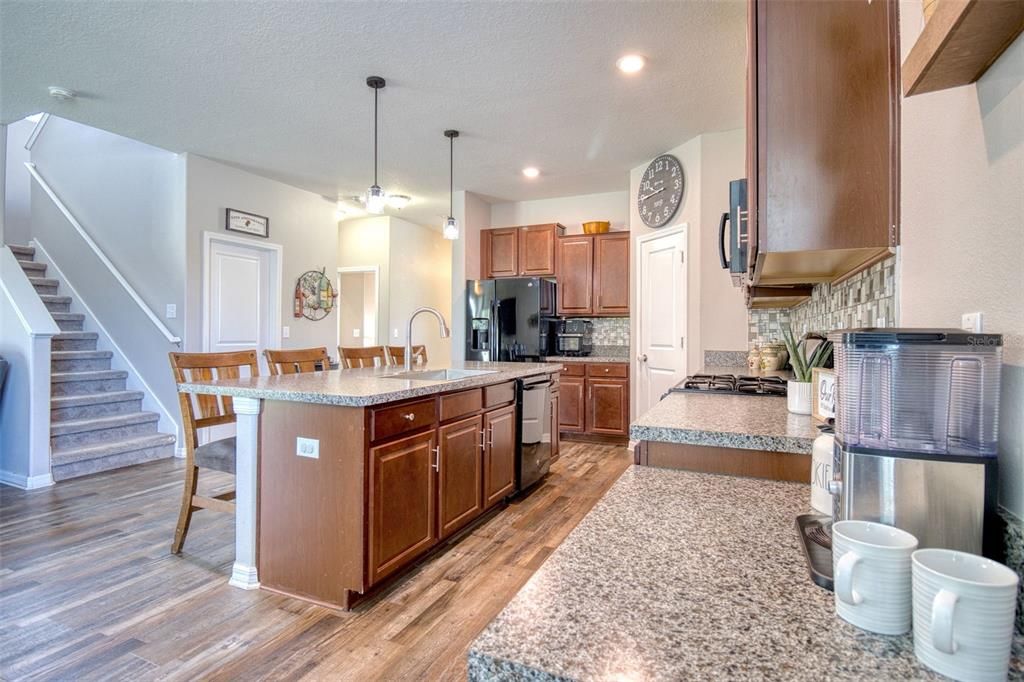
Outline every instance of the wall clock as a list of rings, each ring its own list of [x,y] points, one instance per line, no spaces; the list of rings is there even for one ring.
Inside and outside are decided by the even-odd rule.
[[[642,175],[637,195],[637,206],[640,217],[647,226],[657,228],[665,226],[673,217],[681,204],[684,190],[684,178],[682,165],[677,158],[669,154],[665,154],[654,159]]]

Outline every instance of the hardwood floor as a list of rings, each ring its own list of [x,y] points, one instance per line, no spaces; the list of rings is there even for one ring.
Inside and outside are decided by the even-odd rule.
[[[473,639],[503,607],[632,461],[629,452],[617,446],[562,442],[562,456],[542,486],[525,499],[514,503],[445,551],[418,566],[388,590],[345,614],[264,591],[245,592],[226,585],[233,557],[233,519],[228,515],[197,512],[181,557],[169,554],[184,474],[180,460],[164,461],[64,482],[53,488],[29,492],[0,486],[0,679],[86,680],[91,679],[464,679],[465,653]],[[208,475],[207,490],[231,484],[230,476]]]

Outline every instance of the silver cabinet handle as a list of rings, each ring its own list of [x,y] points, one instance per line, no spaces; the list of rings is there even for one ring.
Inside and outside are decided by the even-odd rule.
[[[494,428],[493,430],[493,425],[492,425],[488,427],[489,435],[489,440],[488,445],[493,448],[494,447],[493,436]]]
[[[431,464],[434,470],[439,472],[440,469],[439,464],[439,446],[435,446],[433,450],[435,457],[434,462]]]
[[[415,419],[415,414],[413,413],[408,413],[403,415],[403,417],[409,421],[414,421]]]
[[[485,430],[481,428],[480,435],[480,439],[479,448],[482,450],[486,449],[485,448]]]
[[[610,369],[609,368],[605,368],[604,371],[605,373],[609,373]]]

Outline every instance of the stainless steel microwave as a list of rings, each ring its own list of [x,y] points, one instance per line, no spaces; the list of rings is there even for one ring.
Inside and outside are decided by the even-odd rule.
[[[747,196],[747,179],[730,181],[729,193],[730,199],[730,211],[722,214],[718,235],[720,263],[721,267],[729,271],[732,277],[734,286],[741,286],[747,270],[748,256],[748,219]]]

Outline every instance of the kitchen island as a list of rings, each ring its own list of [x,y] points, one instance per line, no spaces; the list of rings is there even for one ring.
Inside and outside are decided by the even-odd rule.
[[[912,636],[881,636],[862,631],[834,616],[833,594],[811,583],[794,526],[795,515],[808,512],[808,487],[793,483],[631,466],[472,645],[468,655],[469,680],[635,680],[738,679],[818,680],[825,679],[942,679],[915,661]],[[1024,638],[1016,638],[1010,677],[1024,675]]]
[[[230,584],[247,589],[263,587],[336,608],[349,609],[356,599],[412,564],[447,539],[468,528],[515,491],[517,415],[516,379],[550,374],[557,389],[557,363],[463,363],[450,367],[419,367],[410,374],[395,366],[183,383],[178,388],[190,393],[231,397],[236,415],[236,556]]]

